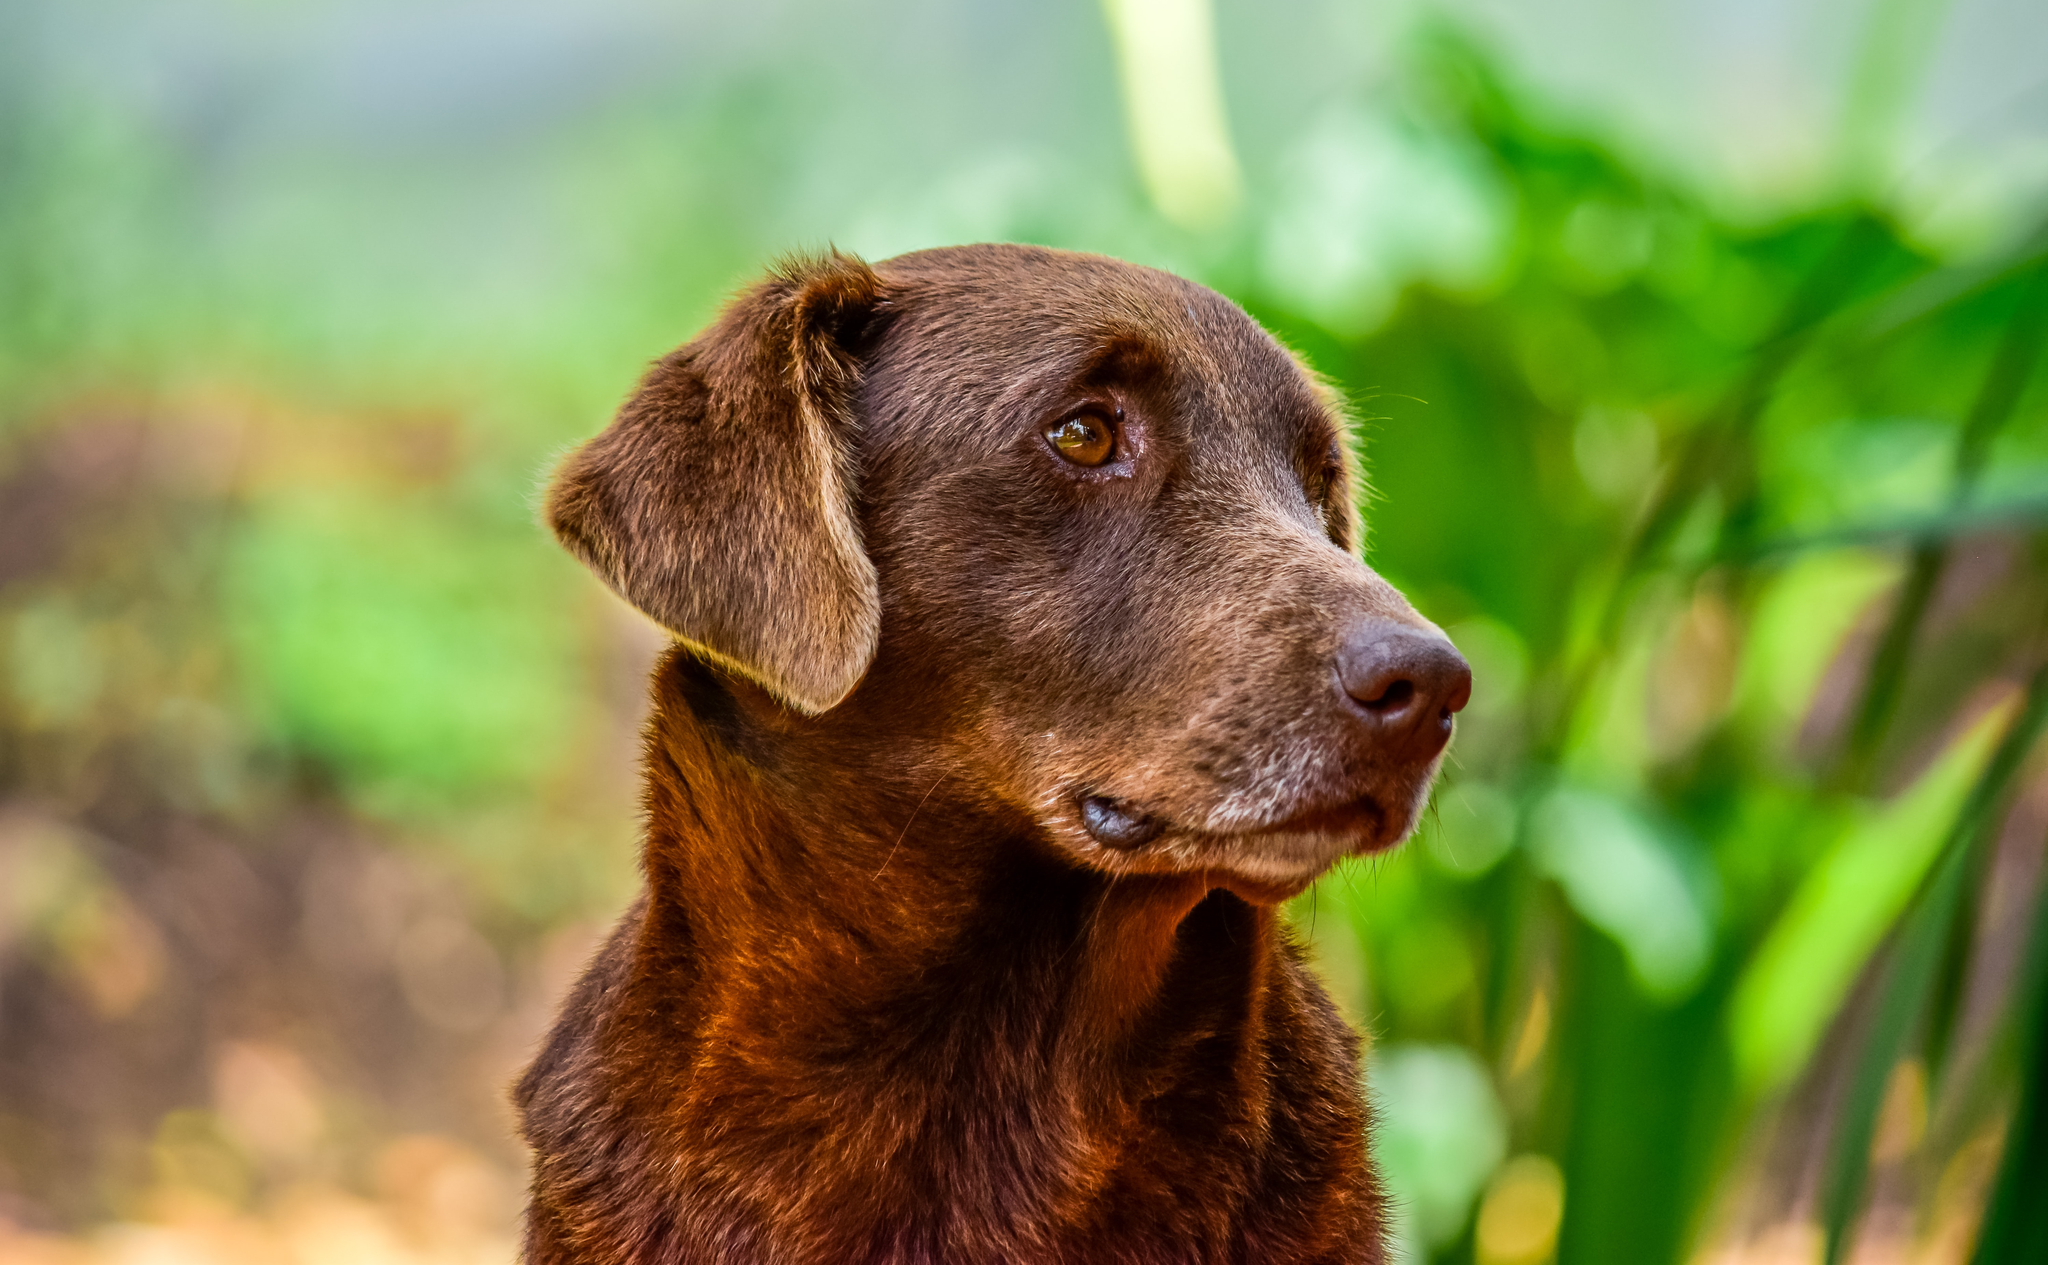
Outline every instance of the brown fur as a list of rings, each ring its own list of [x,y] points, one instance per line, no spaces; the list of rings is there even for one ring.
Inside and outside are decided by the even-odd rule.
[[[1461,695],[1429,698],[1428,733],[1394,742],[1331,667],[1362,626],[1442,639],[1356,557],[1355,480],[1338,416],[1297,363],[1228,301],[1180,279],[1091,256],[986,245],[906,256],[873,269],[843,256],[795,265],[738,300],[709,332],[658,363],[612,426],[563,465],[547,507],[560,538],[623,595],[682,639],[657,667],[646,739],[646,891],[598,956],[516,1094],[535,1159],[525,1258],[534,1265],[713,1262],[1381,1262],[1383,1203],[1366,1149],[1356,1041],[1301,963],[1273,907],[1343,855],[1392,845],[1412,826]],[[1118,459],[1095,471],[1064,464],[1040,432],[1083,405],[1120,417]],[[1116,847],[1092,834],[1080,805],[1098,795],[1157,833]]]

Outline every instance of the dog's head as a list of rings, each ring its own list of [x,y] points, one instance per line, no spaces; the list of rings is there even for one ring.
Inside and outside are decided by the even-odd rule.
[[[1468,668],[1446,638],[1359,560],[1358,476],[1333,396],[1233,303],[1174,276],[1097,257],[1027,247],[978,246],[910,254],[873,268],[840,256],[793,266],[738,300],[706,334],[659,362],[612,426],[564,464],[547,506],[557,535],[615,589],[721,669],[752,681],[810,724],[905,730],[946,745],[979,791],[1027,813],[1078,862],[1115,873],[1208,871],[1218,882],[1267,900],[1297,890],[1344,854],[1391,846],[1411,830],[1470,684]]]

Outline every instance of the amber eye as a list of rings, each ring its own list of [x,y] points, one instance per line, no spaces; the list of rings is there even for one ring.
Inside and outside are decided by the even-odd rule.
[[[1111,423],[1096,413],[1080,413],[1054,424],[1044,431],[1045,436],[1064,459],[1082,467],[1098,467],[1110,460],[1115,448],[1115,435]]]
[[[1331,497],[1343,476],[1341,458],[1332,455],[1327,462],[1314,470],[1304,483],[1304,489],[1312,507],[1320,514],[1327,514]]]

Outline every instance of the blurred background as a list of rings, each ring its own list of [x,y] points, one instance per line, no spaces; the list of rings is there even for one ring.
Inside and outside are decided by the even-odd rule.
[[[556,454],[600,427],[648,360],[681,342],[780,252],[829,244],[867,256],[990,238],[1095,250],[1178,271],[1231,294],[1350,394],[1372,474],[1369,557],[1467,650],[1478,682],[1426,829],[1397,855],[1341,868],[1289,910],[1346,1015],[1375,1035],[1372,1078],[1404,1259],[1488,1265],[2048,1260],[2048,743],[2048,231],[2048,10],[2029,0],[1024,0],[764,3],[16,0],[0,8],[0,1257],[13,1265],[510,1261],[523,1167],[503,1093],[579,965],[635,887],[635,725],[657,638],[533,526],[536,485]]]

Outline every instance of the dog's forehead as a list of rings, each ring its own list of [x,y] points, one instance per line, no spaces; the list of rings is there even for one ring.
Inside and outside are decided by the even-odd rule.
[[[959,401],[1009,399],[1081,385],[1115,385],[1114,379],[1149,374],[1200,397],[1201,413],[1216,422],[1281,424],[1284,431],[1330,431],[1336,424],[1303,367],[1233,302],[1211,290],[1168,273],[1099,256],[1027,246],[987,245],[918,252],[878,265],[915,347],[900,358],[903,369],[923,379],[921,388]]]

